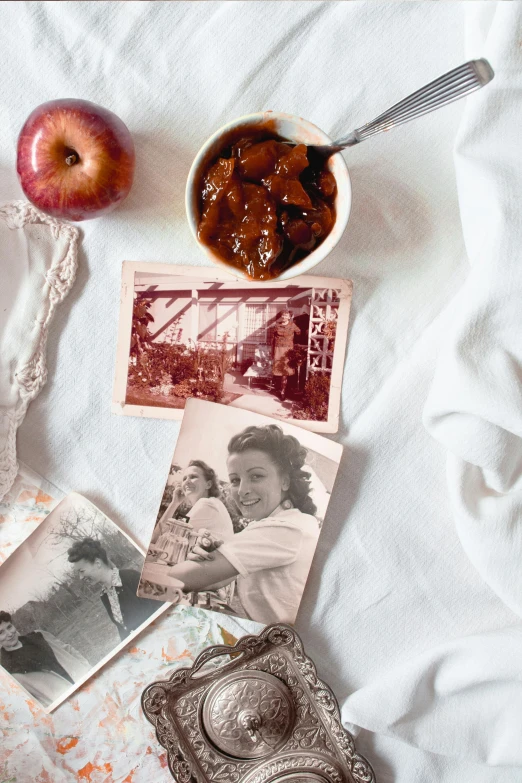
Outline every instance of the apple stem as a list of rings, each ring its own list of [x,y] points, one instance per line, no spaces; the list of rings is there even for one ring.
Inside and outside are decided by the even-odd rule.
[[[68,166],[72,166],[76,164],[79,160],[79,158],[76,152],[72,151],[65,159],[65,161]]]

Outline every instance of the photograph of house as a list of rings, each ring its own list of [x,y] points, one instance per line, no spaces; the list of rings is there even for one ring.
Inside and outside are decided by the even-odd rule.
[[[189,277],[162,265],[168,272],[156,271],[157,265],[140,265],[132,271],[132,300],[122,304],[120,328],[125,334],[126,356],[119,352],[114,411],[132,415],[161,415],[183,410],[187,398],[196,397],[244,408],[296,423],[315,422],[310,428],[328,431],[338,413],[339,401],[332,398],[333,385],[341,382],[351,290],[349,281],[323,278],[303,277],[285,282],[255,284],[232,280],[228,275],[222,281],[213,269],[208,279],[195,277],[193,267]],[[125,373],[125,390],[122,396],[122,369]]]

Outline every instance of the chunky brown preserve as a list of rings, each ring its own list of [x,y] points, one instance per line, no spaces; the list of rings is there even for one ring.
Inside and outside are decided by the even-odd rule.
[[[287,143],[270,130],[269,123],[265,126],[243,127],[224,138],[221,152],[203,167],[200,182],[200,193],[198,238],[224,261],[246,272],[251,278],[260,280],[274,278],[315,249],[331,231],[335,218],[334,203],[336,192],[336,181],[325,160],[318,156],[312,157],[306,145]]]

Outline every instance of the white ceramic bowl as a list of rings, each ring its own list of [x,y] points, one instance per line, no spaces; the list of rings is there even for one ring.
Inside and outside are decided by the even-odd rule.
[[[251,279],[245,272],[225,262],[208,247],[199,241],[197,234],[199,218],[199,197],[198,186],[202,169],[205,163],[218,155],[222,148],[222,139],[225,134],[234,129],[260,125],[270,120],[273,132],[290,141],[308,144],[326,144],[332,141],[329,136],[313,124],[299,117],[277,112],[267,111],[240,117],[228,123],[215,132],[205,143],[197,153],[188,175],[185,198],[187,218],[193,235],[203,251],[211,261],[241,279]],[[337,193],[335,201],[336,219],[331,231],[322,243],[312,252],[279,275],[276,280],[285,280],[308,272],[327,256],[339,241],[347,225],[351,206],[351,185],[347,166],[341,154],[337,153],[328,160],[328,169],[334,174],[337,185]]]

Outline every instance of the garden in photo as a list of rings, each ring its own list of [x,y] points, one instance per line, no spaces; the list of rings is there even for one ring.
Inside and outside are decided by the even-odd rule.
[[[280,419],[326,422],[329,416],[330,395],[341,293],[337,288],[319,288],[294,284],[257,286],[238,283],[210,283],[154,273],[136,272],[134,278],[134,293],[125,396],[125,405],[178,409],[183,409],[189,397],[249,408]]]

